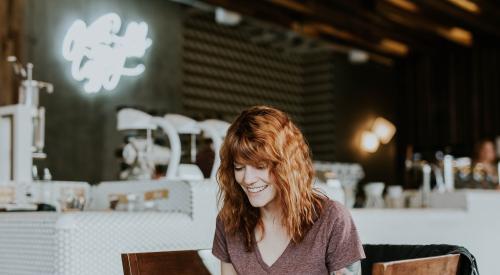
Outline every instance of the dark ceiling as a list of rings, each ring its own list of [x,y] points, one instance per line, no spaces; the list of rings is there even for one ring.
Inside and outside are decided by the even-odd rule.
[[[475,46],[496,43],[500,42],[500,3],[492,1],[450,0],[331,0],[266,0],[245,1],[223,0],[204,0],[203,2],[215,7],[221,7],[241,14],[285,27],[308,37],[319,38],[340,49],[361,49],[380,59],[390,60],[407,56],[414,53],[443,51],[455,47],[471,48]]]

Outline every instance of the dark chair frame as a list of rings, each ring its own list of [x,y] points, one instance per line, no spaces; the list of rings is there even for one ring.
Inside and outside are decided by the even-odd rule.
[[[193,250],[189,250],[187,251],[174,251],[158,252],[136,253],[127,253],[121,254],[124,275],[158,275],[163,274],[196,275],[210,275],[210,273],[203,263],[197,251]]]

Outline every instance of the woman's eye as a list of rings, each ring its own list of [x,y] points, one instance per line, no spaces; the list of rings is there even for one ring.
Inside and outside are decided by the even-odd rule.
[[[266,169],[267,167],[267,165],[261,164],[263,165],[259,165],[258,164],[257,169],[262,170]]]
[[[236,171],[240,171],[244,168],[242,167],[236,167],[235,165],[234,170]]]

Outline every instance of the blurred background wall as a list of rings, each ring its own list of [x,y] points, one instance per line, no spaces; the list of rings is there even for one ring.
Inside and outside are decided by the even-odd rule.
[[[116,129],[116,109],[120,106],[136,106],[163,112],[180,112],[182,108],[180,89],[181,75],[182,24],[184,11],[178,4],[168,1],[96,1],[62,1],[58,0],[38,1],[27,1],[26,16],[26,34],[25,38],[26,60],[35,63],[34,78],[54,83],[55,93],[48,95],[42,93],[41,104],[47,108],[46,143],[47,159],[38,164],[44,167],[49,167],[56,179],[89,181],[95,183],[102,180],[118,179],[119,162],[114,152],[122,142],[122,136]],[[139,77],[122,77],[118,86],[114,91],[95,94],[88,94],[83,91],[82,83],[74,80],[70,74],[71,64],[62,58],[62,42],[67,30],[75,20],[80,19],[89,24],[102,15],[113,11],[120,15],[123,21],[122,28],[131,21],[147,21],[149,28],[148,36],[154,41],[142,61],[146,66],[146,71]]]
[[[223,26],[214,22],[212,14],[167,1],[66,1],[50,0],[46,1],[27,1],[26,15],[25,60],[35,63],[35,78],[55,83],[55,93],[42,96],[41,104],[47,108],[46,151],[49,157],[38,164],[50,168],[55,179],[90,181],[94,183],[104,180],[118,179],[119,162],[115,152],[124,137],[116,129],[116,110],[121,106],[134,106],[159,113],[178,112],[197,118],[221,118],[230,121],[244,108],[256,104],[269,104],[289,112],[305,133],[311,146],[315,159],[329,161],[359,161],[369,169],[380,172],[369,173],[369,178],[391,181],[393,177],[388,171],[393,171],[395,152],[388,147],[375,159],[367,159],[353,143],[360,124],[367,123],[367,117],[383,112],[390,116],[394,111],[389,99],[394,90],[386,84],[392,82],[390,68],[373,64],[353,65],[343,56],[335,54],[323,47],[280,28],[251,20],[238,27]],[[115,91],[89,95],[83,92],[82,85],[70,77],[70,63],[62,59],[61,48],[64,34],[74,20],[81,19],[89,23],[106,12],[116,12],[121,16],[125,24],[130,21],[146,21],[149,26],[149,36],[154,41],[143,60],[147,70],[140,77],[123,77]]]
[[[49,157],[37,164],[51,169],[55,179],[96,182],[117,179],[120,164],[115,152],[122,142],[123,135],[116,130],[116,109],[125,106],[132,106],[159,114],[181,113],[197,119],[220,118],[231,121],[242,108],[256,104],[272,105],[289,112],[305,133],[316,160],[362,163],[366,173],[365,181],[383,181],[389,184],[403,184],[404,162],[410,152],[420,152],[430,160],[438,149],[458,155],[471,155],[474,142],[484,137],[496,137],[499,133],[499,80],[497,76],[500,57],[497,32],[486,24],[459,13],[449,4],[438,5],[427,1],[422,2],[425,20],[383,1],[376,1],[369,5],[352,2],[332,3],[311,17],[309,6],[283,7],[280,3],[225,4],[237,10],[246,11],[244,18],[236,27],[215,23],[213,11],[202,5],[195,7],[172,1],[149,0],[145,1],[117,0],[99,1],[22,0],[0,2],[0,13],[8,15],[8,24],[0,24],[1,45],[0,78],[2,104],[15,101],[17,93],[10,69],[5,62],[5,55],[15,54],[24,62],[30,61],[35,64],[34,78],[55,84],[55,94],[42,94],[41,104],[47,108],[46,149]],[[124,25],[132,21],[144,21],[150,26],[148,35],[154,42],[140,62],[146,65],[146,71],[138,77],[123,77],[115,90],[92,94],[84,93],[81,82],[75,81],[70,74],[70,63],[63,59],[61,52],[63,38],[71,23],[78,19],[90,23],[107,12],[115,12],[121,16]],[[460,45],[433,34],[412,30],[408,22],[419,23],[429,19],[442,18],[445,23],[476,27],[473,45]],[[379,115],[396,124],[396,137],[374,153],[363,152],[359,145],[361,132],[370,128],[373,121]],[[382,34],[401,38],[410,47],[390,51],[374,42]],[[350,48],[344,45],[369,51],[371,57],[365,62],[354,62],[349,58]],[[305,24],[313,19],[327,21],[351,31],[351,36],[323,24]],[[389,26],[384,16],[401,24]],[[404,15],[406,21],[397,21],[396,15]],[[435,10],[452,11],[443,16]],[[325,16],[334,11],[337,17]],[[303,23],[299,28],[292,20]],[[337,5],[340,9],[331,9],[330,5]]]

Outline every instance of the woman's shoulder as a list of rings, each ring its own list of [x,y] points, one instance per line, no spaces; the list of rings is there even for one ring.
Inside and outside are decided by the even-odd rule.
[[[336,220],[343,220],[347,218],[350,219],[350,214],[348,210],[344,205],[339,202],[332,200],[328,198],[325,198],[323,204],[323,211],[322,216],[323,218],[335,221]]]

